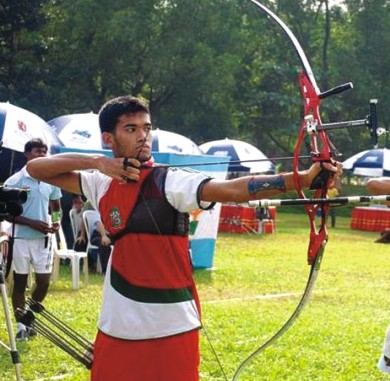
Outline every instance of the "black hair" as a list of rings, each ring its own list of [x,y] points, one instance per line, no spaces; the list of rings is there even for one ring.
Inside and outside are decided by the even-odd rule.
[[[140,99],[129,95],[125,95],[113,99],[105,103],[102,107],[99,112],[99,123],[101,132],[114,132],[118,119],[123,115],[130,114],[134,114],[140,112],[144,112],[150,115],[149,107],[147,103]]]
[[[42,139],[38,138],[35,138],[30,140],[25,144],[24,148],[24,152],[30,152],[35,148],[44,148],[48,151],[48,147],[46,143],[44,143]]]

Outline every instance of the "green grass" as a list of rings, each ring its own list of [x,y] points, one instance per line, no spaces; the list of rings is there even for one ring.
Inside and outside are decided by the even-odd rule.
[[[330,229],[329,238],[320,272],[310,301],[296,322],[281,338],[257,357],[241,374],[239,380],[276,380],[309,381],[316,380],[374,381],[387,380],[387,376],[377,370],[376,363],[381,350],[385,330],[389,322],[389,297],[390,285],[387,266],[390,249],[387,245],[373,243],[380,234],[349,230],[349,217],[338,216],[336,229]],[[297,213],[282,213],[278,211],[276,235],[219,234],[218,238],[213,270],[197,270],[195,274],[202,303],[204,329],[201,334],[201,374],[204,381],[225,381],[219,362],[230,381],[238,366],[248,355],[276,332],[292,313],[304,288],[310,268],[306,262],[308,239],[307,217]],[[91,276],[91,285],[72,292],[69,270],[63,267],[60,281],[52,286],[44,304],[46,308],[90,339],[94,337],[100,304],[102,278],[96,275]],[[23,379],[31,381],[57,379],[69,381],[88,381],[89,372],[67,355],[43,338],[38,337],[26,343],[18,343],[22,364]],[[0,346],[0,381],[15,380],[13,367],[8,352]],[[0,310],[0,340],[8,343],[4,319]],[[216,353],[215,357],[210,342]]]

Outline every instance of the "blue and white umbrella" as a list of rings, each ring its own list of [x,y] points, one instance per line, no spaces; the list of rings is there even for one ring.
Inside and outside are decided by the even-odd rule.
[[[372,177],[390,176],[390,150],[385,148],[383,149],[373,149],[364,151],[357,154],[349,158],[342,163],[344,170],[357,175]]]
[[[229,172],[263,173],[275,173],[275,166],[258,148],[248,143],[241,141],[228,139],[227,139],[213,141],[205,143],[199,146],[205,154],[217,156],[229,156],[231,163],[228,168]],[[254,160],[251,162],[245,162],[249,160]]]
[[[102,142],[99,124],[98,115],[92,112],[90,113],[86,113],[72,114],[60,116],[50,120],[48,123],[56,133],[59,138],[65,147],[86,150],[100,150],[104,148]]]
[[[164,153],[172,153],[192,155],[202,155],[203,153],[196,143],[195,143],[190,139],[182,135],[168,131],[157,129],[152,131],[152,151]]]
[[[0,141],[3,141],[3,147],[18,152],[24,152],[24,145],[30,140],[34,138],[41,138],[49,147],[62,144],[55,133],[45,121],[37,115],[31,112],[7,102],[0,102]]]

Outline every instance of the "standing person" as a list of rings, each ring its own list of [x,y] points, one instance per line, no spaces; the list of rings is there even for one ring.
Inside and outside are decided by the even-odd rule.
[[[27,192],[27,200],[23,205],[23,213],[15,218],[15,234],[13,238],[13,251],[14,281],[11,299],[14,311],[19,307],[25,307],[25,293],[31,265],[35,274],[35,285],[31,295],[32,299],[39,302],[43,301],[48,291],[52,266],[52,255],[49,234],[55,232],[59,229],[61,221],[61,211],[60,204],[61,192],[59,188],[35,179],[30,176],[25,166],[19,171],[6,180],[3,186],[8,187],[23,189]],[[32,139],[25,144],[24,153],[28,162],[34,159],[47,156],[48,146],[40,139]],[[16,340],[26,340],[37,333],[33,330],[26,328],[22,323],[18,322]],[[49,207],[51,212],[51,218],[49,214]]]
[[[367,185],[368,192],[373,195],[385,195],[390,194],[390,177],[381,177],[379,178],[372,178],[368,180]],[[382,371],[390,374],[390,324],[386,330],[384,343],[382,353],[378,362],[378,368]]]
[[[98,113],[103,142],[112,149],[115,158],[93,155],[63,154],[35,160],[27,164],[30,175],[72,192],[85,195],[99,211],[104,225],[111,235],[114,245],[105,277],[103,301],[94,348],[94,358],[91,374],[91,381],[153,381],[157,380],[182,381],[199,381],[199,331],[201,324],[200,305],[193,277],[189,251],[189,212],[198,208],[205,210],[212,208],[216,202],[239,202],[270,197],[294,189],[292,173],[269,176],[250,176],[229,180],[217,180],[194,170],[154,165],[151,155],[152,129],[151,116],[147,104],[137,98],[129,96],[122,96],[107,102]],[[321,171],[318,162],[308,170],[298,173],[302,187],[308,187]],[[336,176],[341,174],[341,164],[323,163],[324,167]]]
[[[332,180],[329,187],[328,193],[328,197],[331,198],[335,198],[339,196],[341,189],[341,182],[337,180]],[[331,227],[334,228],[336,227],[336,209],[337,207],[330,204],[329,208],[329,212],[328,214],[331,219]]]

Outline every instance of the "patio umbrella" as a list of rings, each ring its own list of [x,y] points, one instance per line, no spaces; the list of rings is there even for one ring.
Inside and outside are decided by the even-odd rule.
[[[52,131],[50,127],[42,118],[31,112],[7,102],[0,102],[0,141],[3,141],[3,147],[20,152],[24,152],[24,147],[25,143],[33,138],[42,138],[49,147],[55,145],[60,145],[61,143],[56,134]]]
[[[383,149],[373,149],[364,151],[354,155],[343,162],[343,169],[347,171],[356,175],[366,176],[373,177],[386,176],[390,176],[390,150],[385,148]]]
[[[98,114],[92,113],[83,113],[64,115],[51,119],[48,123],[56,133],[65,147],[90,150],[100,150],[104,148],[101,138],[101,133],[99,125]]]
[[[190,139],[182,135],[168,131],[157,129],[152,131],[152,151],[158,152],[171,153],[187,154],[196,155],[202,155],[203,153],[201,149]]]
[[[204,152],[206,154],[217,156],[229,156],[231,163],[228,168],[228,172],[267,173],[274,173],[275,167],[273,163],[267,159],[267,158],[259,149],[252,145],[243,141],[233,140],[226,138],[226,139],[207,142],[199,146]],[[265,161],[244,162],[247,160],[263,160]]]
[[[62,145],[60,141],[55,133],[45,121],[37,115],[31,112],[7,102],[0,102],[0,139],[3,143],[3,148],[0,154],[0,182],[2,182],[14,173],[19,170],[24,166],[26,160],[23,154],[25,144],[30,140],[34,138],[40,138],[50,147]]]

